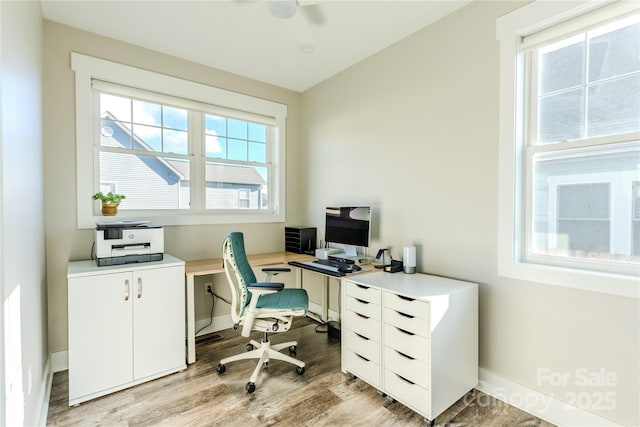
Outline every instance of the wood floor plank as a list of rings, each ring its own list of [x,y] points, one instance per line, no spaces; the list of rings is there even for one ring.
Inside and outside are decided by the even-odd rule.
[[[251,425],[270,426],[424,426],[424,418],[397,402],[388,400],[363,381],[343,374],[340,369],[340,341],[316,331],[317,324],[309,319],[296,319],[293,329],[285,333],[269,335],[273,344],[293,340],[298,341],[296,357],[306,362],[305,374],[297,375],[294,366],[274,359],[262,370],[256,383],[256,391],[250,395],[244,389],[255,366],[255,359],[229,363],[224,374],[219,375],[215,369],[222,358],[245,351],[247,340],[231,329],[219,332],[223,339],[197,344],[197,361],[183,371],[71,407],[68,406],[68,371],[58,372],[53,377],[47,425],[56,427],[77,426],[243,426]],[[436,419],[436,425],[457,426],[509,426],[513,425],[550,427],[548,423],[482,393],[475,391],[456,403]],[[261,336],[252,334],[253,339],[260,342]]]

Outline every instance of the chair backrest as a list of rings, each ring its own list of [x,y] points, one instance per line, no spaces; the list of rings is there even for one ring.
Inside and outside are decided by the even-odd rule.
[[[250,293],[247,288],[248,284],[256,283],[256,277],[248,261],[245,250],[243,233],[239,232],[230,232],[224,238],[222,247],[224,268],[231,291],[232,297],[232,302],[231,313],[233,322],[238,323],[250,298]]]

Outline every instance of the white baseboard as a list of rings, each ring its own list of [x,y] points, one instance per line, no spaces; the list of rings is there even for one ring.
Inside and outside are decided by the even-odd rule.
[[[198,331],[203,327],[202,331],[198,332],[196,336],[206,335],[207,334],[216,332],[221,330],[228,329],[233,327],[233,321],[230,314],[219,316],[213,317],[213,322],[210,326],[204,327],[209,323],[209,319],[197,320],[195,323],[195,330]]]
[[[322,312],[322,306],[319,304],[314,303],[310,301],[309,304],[308,311],[313,313],[317,315],[319,319]],[[328,311],[328,320],[333,320],[338,321],[340,320],[340,316],[338,312],[330,309]]]
[[[52,374],[56,372],[60,372],[68,369],[68,351],[59,351],[61,352],[51,353],[50,357]]]
[[[51,356],[48,357],[43,373],[43,380],[40,386],[39,395],[39,401],[37,406],[39,411],[37,418],[38,426],[45,427],[47,419],[51,389],[52,385],[53,373],[51,360]]]
[[[496,375],[480,367],[479,372],[479,382],[477,389],[491,396],[556,425],[561,426],[591,427],[600,426],[622,426],[615,422],[572,405],[551,396]]]

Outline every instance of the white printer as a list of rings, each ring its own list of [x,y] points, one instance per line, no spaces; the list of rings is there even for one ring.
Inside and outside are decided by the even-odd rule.
[[[159,261],[163,259],[164,247],[164,234],[162,226],[150,225],[149,221],[118,221],[112,222],[96,223],[95,244],[97,262],[98,266],[118,265],[132,263]]]

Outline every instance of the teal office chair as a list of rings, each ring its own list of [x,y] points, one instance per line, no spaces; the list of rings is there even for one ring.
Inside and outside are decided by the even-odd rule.
[[[244,244],[244,238],[242,232],[231,232],[225,236],[222,249],[225,272],[231,289],[231,313],[235,330],[242,326],[241,336],[249,337],[252,330],[264,332],[261,344],[252,339],[246,347],[247,352],[222,359],[217,367],[217,372],[222,375],[226,369],[225,364],[238,360],[251,359],[260,359],[245,388],[248,393],[253,393],[258,375],[262,367],[267,365],[270,359],[281,360],[296,365],[296,374],[303,375],[305,368],[305,363],[289,355],[284,354],[279,351],[288,347],[290,354],[295,354],[297,347],[296,341],[273,345],[269,342],[268,332],[278,333],[288,331],[291,326],[293,317],[305,315],[308,308],[308,295],[304,289],[284,288],[284,283],[270,283],[271,277],[283,271],[291,271],[287,268],[266,268],[262,271],[268,274],[266,282],[258,282],[247,259]]]

